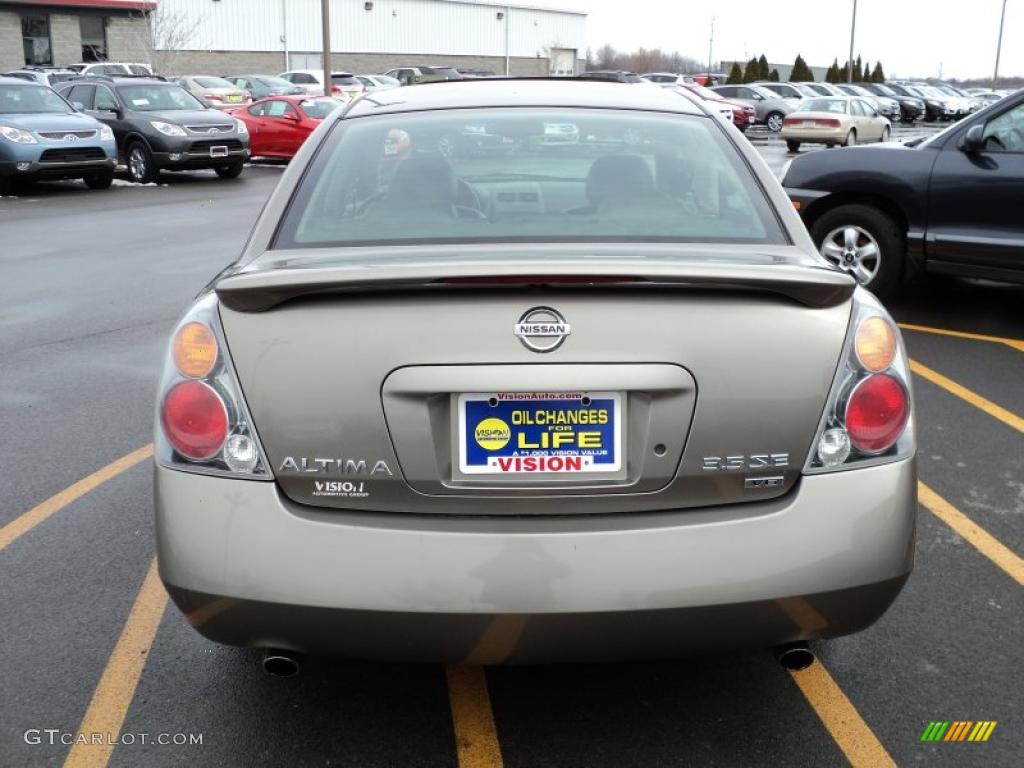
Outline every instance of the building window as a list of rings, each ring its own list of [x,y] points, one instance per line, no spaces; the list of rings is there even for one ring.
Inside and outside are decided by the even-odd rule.
[[[89,15],[81,15],[79,20],[83,62],[107,61],[106,17]]]
[[[37,66],[52,66],[53,62],[49,20],[48,15],[23,15],[21,19],[25,64]]]

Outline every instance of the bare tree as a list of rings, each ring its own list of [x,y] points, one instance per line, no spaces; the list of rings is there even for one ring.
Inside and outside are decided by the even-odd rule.
[[[132,16],[141,23],[133,25],[135,32],[133,42],[137,50],[150,52],[149,61],[156,72],[170,75],[187,74],[182,71],[188,50],[201,50],[202,46],[196,43],[195,36],[201,26],[201,21],[184,13],[158,9],[159,10]]]
[[[605,44],[598,49],[595,55],[595,59],[594,64],[596,69],[616,69],[618,54],[612,46]]]
[[[195,44],[194,38],[201,25],[199,18],[189,17],[186,13],[161,10],[149,14],[152,45],[154,52],[154,62],[160,71],[165,71],[174,74],[186,74],[181,71],[184,51],[190,48],[194,50],[202,47]]]
[[[603,45],[593,57],[588,57],[588,65],[593,69],[611,69],[632,71],[638,73],[661,71],[683,74],[692,74],[702,72],[706,65],[694,58],[681,55],[678,51],[670,53],[665,52],[660,49],[649,49],[641,48],[631,53],[619,53],[609,45]]]

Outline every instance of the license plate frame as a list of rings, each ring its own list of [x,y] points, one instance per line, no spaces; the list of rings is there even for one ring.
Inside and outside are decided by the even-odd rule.
[[[624,443],[624,418],[626,398],[624,393],[607,391],[579,392],[515,392],[463,393],[454,398],[457,414],[453,456],[458,475],[478,480],[538,478],[543,481],[564,480],[579,477],[595,479],[621,475],[625,466]],[[499,424],[483,424],[486,419],[496,419]],[[570,439],[561,438],[556,441],[555,434],[569,435]]]
[[[209,150],[211,158],[221,158],[229,156],[229,148],[225,145],[219,145],[215,146],[211,146]]]

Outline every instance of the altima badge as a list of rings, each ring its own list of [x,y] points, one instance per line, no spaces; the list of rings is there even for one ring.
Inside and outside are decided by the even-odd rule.
[[[560,313],[551,307],[539,306],[528,310],[522,315],[514,327],[514,333],[526,347],[536,352],[543,353],[550,352],[558,348],[571,333],[571,327]]]

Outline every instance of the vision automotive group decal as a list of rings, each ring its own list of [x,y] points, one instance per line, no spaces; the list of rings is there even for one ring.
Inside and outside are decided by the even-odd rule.
[[[340,481],[315,481],[312,496],[319,497],[367,498],[370,494],[366,489],[366,482]]]

